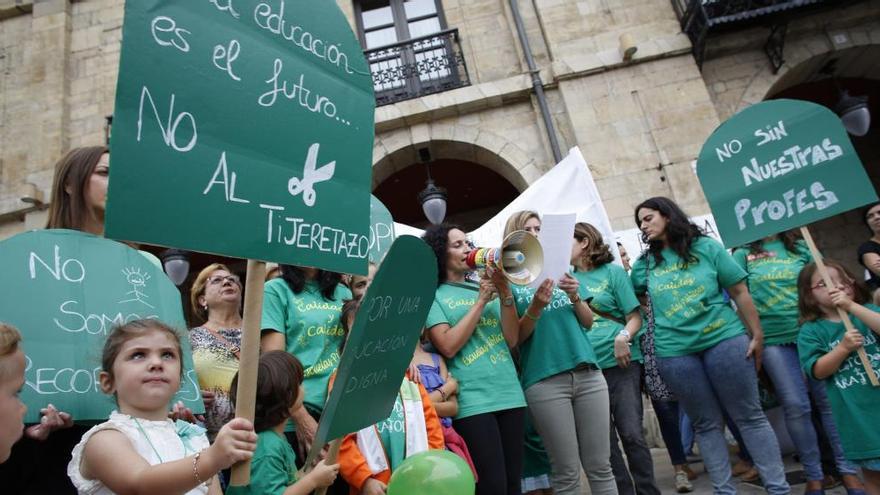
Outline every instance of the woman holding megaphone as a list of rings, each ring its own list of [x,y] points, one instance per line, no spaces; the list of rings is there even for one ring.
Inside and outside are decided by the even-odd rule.
[[[548,453],[552,467],[551,482],[555,495],[580,494],[580,468],[586,472],[591,491],[594,495],[618,493],[610,462],[610,419],[608,390],[605,379],[596,364],[597,358],[585,330],[593,324],[593,314],[587,303],[579,294],[579,281],[567,273],[556,285],[552,279],[545,280],[536,290],[523,286],[514,286],[516,308],[520,319],[518,342],[520,346],[521,382],[528,403],[529,413]],[[526,211],[516,213],[507,221],[504,238],[519,229],[539,233],[540,221],[536,212]]]
[[[519,324],[509,284],[499,272],[491,270],[481,279],[478,292],[465,284],[465,275],[470,269],[466,261],[471,249],[461,229],[447,225],[433,225],[426,230],[422,238],[433,250],[437,258],[438,286],[426,323],[430,340],[445,358],[449,369],[459,382],[459,410],[453,420],[455,428],[466,441],[478,475],[476,495],[518,495],[520,491],[525,402],[509,350],[517,343]]]

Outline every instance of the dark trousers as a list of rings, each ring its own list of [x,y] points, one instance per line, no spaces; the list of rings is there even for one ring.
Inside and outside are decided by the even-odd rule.
[[[611,466],[620,495],[628,495],[636,493],[640,495],[661,495],[654,478],[652,457],[642,431],[643,411],[640,388],[641,368],[640,363],[631,363],[627,368],[616,367],[605,369],[603,373],[608,387],[611,418]],[[626,455],[627,465],[618,445],[618,435]]]
[[[476,488],[476,495],[521,495],[521,482],[525,408],[517,408],[475,415],[454,421],[454,427],[467,444],[479,478]]]

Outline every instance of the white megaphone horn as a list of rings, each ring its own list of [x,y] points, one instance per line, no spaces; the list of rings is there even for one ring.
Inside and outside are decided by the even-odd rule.
[[[466,263],[472,269],[483,269],[490,267],[497,269],[512,283],[518,285],[527,285],[538,278],[543,268],[543,250],[537,238],[528,232],[521,230],[510,233],[503,241],[500,248],[490,248],[476,247],[469,253]]]

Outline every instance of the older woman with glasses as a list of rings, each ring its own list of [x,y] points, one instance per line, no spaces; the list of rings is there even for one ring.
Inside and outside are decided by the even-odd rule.
[[[205,425],[212,440],[221,427],[234,417],[234,407],[229,398],[230,384],[239,367],[239,350],[241,342],[242,319],[241,315],[242,297],[242,286],[240,280],[225,265],[214,263],[203,269],[196,278],[193,284],[190,298],[193,311],[204,323],[190,330],[190,339],[193,356],[194,367],[199,379],[200,386],[205,405]]]

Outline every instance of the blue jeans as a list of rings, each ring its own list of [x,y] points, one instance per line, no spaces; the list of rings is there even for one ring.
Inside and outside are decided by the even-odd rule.
[[[662,437],[667,449],[671,462],[674,466],[687,464],[687,460],[681,440],[680,425],[680,409],[678,401],[673,400],[669,401],[658,401],[651,399],[654,410],[657,417]]]
[[[767,492],[771,494],[790,494],[790,488],[786,480],[778,443],[769,422],[761,409],[753,360],[745,358],[750,340],[745,334],[723,341],[699,353],[676,357],[658,358],[658,367],[661,375],[693,422],[704,463],[712,481],[715,495],[736,495],[736,489],[732,483],[727,444],[723,434],[724,422],[722,408],[727,411],[737,425],[750,452]]]
[[[781,403],[784,411],[787,430],[797,450],[808,480],[820,480],[824,479],[817,436],[812,422],[810,401],[805,377],[799,363],[797,349],[794,344],[767,346],[763,351],[763,366],[775,389],[777,397]]]
[[[693,455],[694,433],[693,425],[689,417],[683,412],[681,412],[679,426],[681,434],[681,443],[685,451],[686,455]]]
[[[846,459],[840,440],[839,434],[833,419],[830,402],[827,396],[826,385],[823,381],[808,378],[810,393],[821,421],[827,439],[833,451],[835,462],[838,472],[842,475],[856,475],[858,471],[857,467]]]

